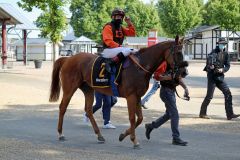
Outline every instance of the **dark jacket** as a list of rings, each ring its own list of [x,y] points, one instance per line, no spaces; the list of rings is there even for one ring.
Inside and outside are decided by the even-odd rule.
[[[204,71],[206,71],[206,72],[215,74],[217,72],[216,69],[224,68],[223,69],[224,73],[228,71],[230,68],[230,64],[229,55],[226,51],[220,52],[217,48],[215,49],[208,55],[205,68],[204,67]],[[214,65],[214,69],[209,68],[211,67],[209,66]]]
[[[175,87],[179,85],[179,79],[177,78],[172,79],[174,80],[168,80],[160,81],[161,86],[163,86],[171,89],[174,90],[177,88]],[[165,74],[171,74],[172,72],[172,70],[170,66],[168,64]]]

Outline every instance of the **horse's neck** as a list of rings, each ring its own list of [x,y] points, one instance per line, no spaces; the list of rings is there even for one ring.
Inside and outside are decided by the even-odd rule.
[[[156,45],[146,49],[142,54],[140,54],[141,63],[146,69],[152,73],[156,70],[161,63],[165,60],[165,56],[164,53],[166,49],[170,47],[170,44],[162,45],[164,44],[160,44]]]

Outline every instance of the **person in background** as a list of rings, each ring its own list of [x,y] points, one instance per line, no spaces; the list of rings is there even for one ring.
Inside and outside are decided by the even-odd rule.
[[[227,120],[232,120],[230,119],[236,118],[240,116],[239,114],[234,114],[232,104],[232,97],[231,92],[227,84],[224,79],[224,73],[226,73],[230,68],[230,62],[228,53],[225,51],[225,47],[227,43],[224,38],[220,38],[215,49],[208,55],[206,65],[204,69],[207,73],[207,78],[208,82],[207,89],[207,93],[202,103],[199,116],[201,118],[207,119],[211,118],[207,116],[207,108],[211,100],[212,100],[215,88],[216,87],[220,90],[221,90],[224,95],[225,101],[225,108]]]
[[[153,83],[152,87],[149,91],[149,93],[148,91],[146,95],[145,93],[145,95],[141,100],[141,105],[144,109],[148,109],[145,105],[146,101],[147,103],[151,97],[155,94],[158,89],[159,87],[160,89],[160,84],[158,80],[157,82],[157,80],[153,78]]]
[[[95,91],[95,96],[96,102],[94,106],[93,107],[93,113],[94,113],[101,108],[102,108],[102,112],[104,123],[103,128],[106,129],[115,129],[116,127],[112,124],[110,120],[111,110],[112,106],[114,106],[117,102],[117,98],[113,96],[103,95],[105,94],[100,93]],[[87,118],[86,113],[84,113],[83,116],[83,120],[85,123],[89,121],[88,116]]]

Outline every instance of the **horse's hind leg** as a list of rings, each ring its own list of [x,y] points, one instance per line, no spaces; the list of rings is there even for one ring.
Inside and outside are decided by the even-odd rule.
[[[59,140],[65,140],[65,138],[62,132],[63,121],[66,110],[70,101],[72,96],[76,89],[74,90],[73,90],[66,92],[66,90],[63,94],[63,97],[59,107],[59,117],[58,126]]]
[[[99,143],[104,143],[105,141],[105,140],[101,134],[97,124],[94,118],[93,113],[93,107],[92,109],[94,98],[94,90],[86,84],[83,84],[80,88],[83,92],[85,96],[85,111],[91,123],[95,133],[97,135]]]

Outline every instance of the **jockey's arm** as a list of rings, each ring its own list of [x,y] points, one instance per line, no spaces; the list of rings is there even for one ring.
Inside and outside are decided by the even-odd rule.
[[[103,30],[102,32],[103,38],[104,43],[111,48],[114,48],[119,47],[119,44],[113,41],[113,37],[112,28],[110,25],[106,25]]]
[[[126,27],[122,27],[123,31],[125,36],[136,36],[136,34],[135,27],[131,24],[130,24]]]

